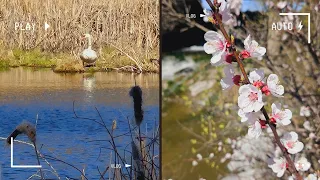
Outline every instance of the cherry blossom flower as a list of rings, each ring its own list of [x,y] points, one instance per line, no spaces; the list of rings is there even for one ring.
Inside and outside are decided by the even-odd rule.
[[[285,1],[281,1],[277,3],[277,7],[280,9],[284,9],[287,5],[287,2]]]
[[[262,99],[262,95],[261,91],[254,86],[250,84],[248,84],[240,87],[239,90],[238,105],[245,113],[254,111],[257,112],[261,109],[264,104],[263,105]]]
[[[207,42],[204,45],[204,51],[208,54],[212,54],[211,63],[212,65],[217,66],[224,64],[226,64],[226,58],[227,54],[226,49],[227,42],[224,37],[220,34],[214,31],[209,31],[205,33],[204,37]]]
[[[284,134],[283,139],[282,137],[281,141],[284,146],[288,151],[291,154],[295,154],[299,152],[303,149],[304,145],[302,142],[298,141],[298,134],[294,132],[291,132]]]
[[[319,2],[314,8],[316,12],[318,12],[320,8],[320,0]]]
[[[216,2],[220,3],[219,11],[220,17],[223,23],[227,23],[228,25],[232,19],[232,14],[230,12],[230,3],[225,1],[226,0],[219,0]],[[208,21],[215,24],[217,20],[214,13],[210,10],[205,10],[203,11],[206,16],[204,17],[204,21]]]
[[[297,170],[300,171],[306,171],[311,167],[311,163],[309,162],[308,161],[305,157],[302,157],[294,163]]]
[[[239,87],[239,83],[241,79],[241,76],[239,75],[235,75],[234,69],[232,65],[231,64],[229,65],[224,68],[224,72],[226,76],[225,78],[221,79],[220,83],[221,85],[223,90],[226,90],[230,88],[234,85],[238,85]]]
[[[277,97],[282,97],[282,96],[284,93],[284,87],[282,85],[278,85],[279,83],[279,79],[277,75],[275,74],[270,74],[267,79],[267,86],[265,86],[267,90],[268,90],[272,93],[271,94]]]
[[[260,69],[256,69],[254,70],[249,73],[249,78],[248,76],[250,83],[252,83],[255,87],[259,88],[263,86],[264,84],[264,82],[262,81],[264,77],[264,71]]]
[[[241,0],[231,0],[233,1],[229,1],[230,5],[230,10],[236,14],[238,17],[240,14],[240,12],[242,4],[243,1]]]
[[[301,106],[300,109],[300,116],[304,116],[307,117],[311,116],[311,112],[309,107],[303,106]]]
[[[248,132],[248,136],[251,138],[257,138],[261,135],[262,131],[261,125],[260,122],[256,121],[250,126],[249,127]]]
[[[203,159],[201,154],[197,154],[196,156],[199,162],[200,161]]]
[[[265,4],[268,8],[272,8],[274,5],[273,1],[268,0],[268,1],[265,2]]]
[[[248,35],[248,37],[244,40],[245,50],[240,53],[241,57],[243,58],[256,57],[258,58],[263,56],[266,52],[266,48],[262,47],[260,47],[258,43],[254,40],[252,40],[250,35]]]
[[[230,6],[229,2],[227,2],[224,0],[219,0],[216,2],[221,3],[219,9],[219,14],[221,14],[223,24],[224,23],[228,23],[232,18],[232,16],[230,12]]]
[[[271,169],[272,167],[273,172],[276,173],[277,173],[277,177],[281,177],[283,176],[285,171],[286,171],[287,165],[287,163],[285,159],[283,158],[277,159],[275,158],[273,159],[274,163],[270,165],[268,165]]]
[[[311,131],[315,130],[311,127],[311,125],[309,121],[305,121],[303,124],[303,126],[306,130]]]
[[[192,166],[197,166],[198,164],[199,163],[195,160],[192,161]]]
[[[203,12],[205,16],[203,18],[204,22],[209,22],[214,23],[213,14],[214,13],[210,10],[204,9]]]
[[[276,123],[279,125],[284,125],[282,126],[289,125],[291,123],[292,113],[289,109],[285,109],[283,110],[280,103],[274,103],[271,105],[272,111],[272,118],[270,120],[271,122]]]
[[[259,117],[260,113],[256,112],[250,112],[246,113],[241,109],[239,109],[238,112],[238,114],[241,118],[241,122],[249,122],[247,123],[252,124],[259,119]]]

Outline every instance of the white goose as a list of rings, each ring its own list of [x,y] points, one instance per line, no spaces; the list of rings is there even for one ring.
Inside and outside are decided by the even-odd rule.
[[[83,66],[84,66],[84,62],[85,63],[91,64],[96,62],[95,61],[97,60],[97,53],[93,50],[92,49],[92,36],[89,34],[84,34],[83,37],[84,38],[88,39],[88,48],[83,51],[80,55],[80,57],[83,62]]]

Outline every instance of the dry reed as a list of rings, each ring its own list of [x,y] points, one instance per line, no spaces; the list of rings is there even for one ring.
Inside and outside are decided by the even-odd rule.
[[[43,51],[54,52],[65,52],[77,56],[85,46],[85,43],[81,41],[79,37],[84,33],[90,33],[93,37],[93,48],[97,50],[100,55],[102,62],[107,60],[108,56],[104,56],[103,48],[113,45],[118,47],[138,61],[138,66],[145,66],[150,58],[158,58],[159,40],[159,2],[156,0],[121,0],[115,1],[93,0],[73,0],[69,1],[61,0],[45,0],[41,1],[27,0],[1,0],[0,7],[0,38],[5,46],[11,49],[17,48],[25,50],[30,50],[38,48]],[[26,31],[14,30],[15,22],[28,22],[35,23],[35,31]],[[46,32],[44,28],[44,22],[49,23],[50,27]],[[132,62],[132,66],[137,65]]]

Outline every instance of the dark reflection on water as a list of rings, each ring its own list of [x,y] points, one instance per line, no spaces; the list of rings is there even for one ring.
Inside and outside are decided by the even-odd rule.
[[[0,72],[0,116],[1,120],[0,133],[0,137],[7,137],[11,132],[21,121],[26,120],[34,123],[38,113],[38,124],[37,128],[38,138],[38,146],[42,146],[41,150],[43,154],[53,156],[72,164],[81,169],[85,168],[88,179],[98,179],[99,175],[97,168],[98,166],[102,172],[110,160],[110,144],[105,141],[95,141],[109,139],[106,131],[99,125],[90,121],[76,119],[73,113],[73,101],[75,101],[75,108],[78,115],[84,117],[100,118],[97,113],[95,107],[99,110],[108,127],[111,127],[113,119],[117,119],[117,128],[114,134],[119,135],[128,132],[129,129],[126,117],[133,118],[132,101],[128,95],[129,89],[134,83],[134,76],[130,74],[121,74],[113,72],[106,73],[84,74],[56,74],[47,69],[37,70],[17,68],[4,72]],[[157,74],[149,74],[136,76],[136,83],[141,86],[143,90],[145,114],[145,120],[142,129],[151,137],[154,126],[155,120],[158,125],[159,109],[159,90],[158,84],[159,80]],[[10,169],[10,147],[1,139],[2,146],[0,146],[0,161],[2,176],[3,180],[11,179],[20,180],[26,179],[37,171],[37,169]],[[14,163],[17,165],[36,165],[37,163],[34,151],[30,146],[22,144],[15,144],[14,149]],[[80,178],[80,172],[62,163],[56,162],[52,160],[48,160],[57,171],[61,178],[65,179],[66,176],[78,179]],[[120,149],[125,147],[130,141],[130,137],[121,137],[116,139],[116,143]],[[41,163],[45,169],[51,169],[42,159]],[[49,177],[53,177],[51,172],[44,171]],[[26,140],[26,137],[19,137],[20,140]]]

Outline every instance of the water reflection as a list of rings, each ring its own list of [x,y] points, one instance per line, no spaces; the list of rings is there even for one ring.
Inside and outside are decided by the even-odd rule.
[[[95,102],[124,103],[128,100],[128,89],[133,86],[135,81],[144,90],[152,90],[146,92],[148,95],[154,94],[144,101],[147,103],[158,104],[159,99],[158,98],[159,74],[141,74],[135,77],[134,74],[111,72],[100,72],[92,74],[57,74],[48,69],[15,68],[8,71],[0,72],[0,103],[3,102],[14,101],[25,102],[31,100],[45,101],[49,99],[45,96],[51,96],[50,101],[61,101],[62,99],[58,96],[58,92],[65,92],[70,94],[62,100],[67,101],[80,100],[87,101],[86,97],[82,93],[84,90],[91,99],[90,102]],[[114,96],[119,93],[124,94],[120,96]],[[94,93],[96,96],[90,96],[90,93]]]

